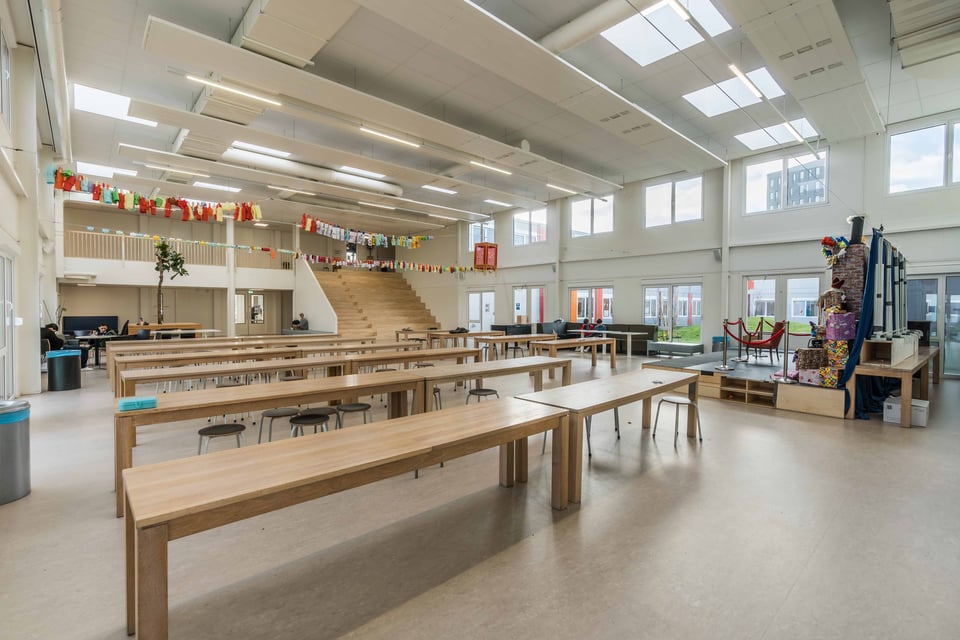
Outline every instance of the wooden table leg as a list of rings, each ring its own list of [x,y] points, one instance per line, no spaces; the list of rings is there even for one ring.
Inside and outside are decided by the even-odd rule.
[[[922,365],[919,371],[920,375],[919,380],[920,387],[919,392],[920,399],[925,400],[929,400],[929,360]]]
[[[592,357],[591,366],[596,368],[597,362],[597,350],[600,345],[595,344],[591,345],[591,353]]]
[[[133,517],[127,500],[126,503],[125,532],[125,564],[126,586],[126,605],[127,635],[133,635],[136,631],[136,531]]]
[[[696,413],[691,407],[687,407],[687,438],[697,438],[697,426]],[[698,381],[693,381],[688,386],[688,399],[697,407],[698,397]]]
[[[500,486],[506,487],[510,487],[514,486],[515,482],[516,460],[515,462],[516,449],[515,442],[509,442],[504,444],[500,445]]]
[[[910,428],[912,425],[912,390],[913,382],[912,373],[907,372],[901,376],[901,414],[900,427]]]
[[[542,391],[543,387],[543,373],[542,369],[532,372],[534,379],[534,391]]]
[[[570,419],[565,415],[559,418],[559,427],[552,430],[552,485],[551,502],[554,509],[561,510],[566,509],[570,500],[569,489],[572,478],[569,466],[569,443]],[[579,501],[579,492],[576,500]]]
[[[626,358],[632,358],[632,335],[628,334],[626,337]],[[615,347],[614,350],[615,352]]]
[[[516,481],[520,483],[526,483],[528,480],[528,438],[525,437],[516,441],[515,457],[516,459]]]
[[[584,416],[571,411],[568,427],[568,498],[570,502],[579,503],[581,499],[582,473],[583,466],[582,462],[584,421]],[[554,440],[554,448],[558,444]]]
[[[116,503],[116,517],[124,517],[124,503],[122,470],[132,467],[133,436],[136,428],[126,420],[120,417],[115,417],[115,481]]]
[[[642,428],[647,429],[651,428],[652,402],[652,398],[642,398]]]
[[[562,386],[567,386],[571,384],[572,378],[572,367],[570,361],[565,361],[562,365],[562,375],[561,382]]]
[[[940,382],[941,355],[939,348],[933,357],[933,384],[939,384]]]
[[[855,419],[856,399],[857,375],[855,371],[854,373],[847,382],[846,389],[849,395],[850,403],[849,407],[845,415],[845,419]]]
[[[136,530],[136,632],[139,640],[165,640],[168,635],[168,533],[166,524]]]
[[[611,346],[610,357],[610,363],[611,369],[616,369],[616,345],[615,343]]]
[[[553,358],[557,358],[557,351],[556,347],[549,347],[549,357]],[[548,373],[548,378],[551,380],[555,379],[555,372],[553,368],[551,368]]]

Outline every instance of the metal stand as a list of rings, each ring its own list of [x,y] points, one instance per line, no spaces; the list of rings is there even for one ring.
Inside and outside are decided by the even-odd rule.
[[[788,378],[788,374],[789,360],[788,361],[790,332],[789,331],[789,318],[784,323],[784,344],[783,367],[783,372],[780,381],[785,384],[793,384],[799,382]]]
[[[727,348],[728,350],[726,331],[728,320],[724,318],[723,325],[724,330],[723,335],[722,357],[723,361],[722,364],[715,366],[715,370],[722,371],[730,371],[734,369],[734,367],[727,365]]]
[[[749,347],[744,358],[743,354],[743,345],[742,341],[744,325],[742,318],[738,318],[738,357],[732,360],[735,362],[739,362],[744,363],[749,362]],[[761,327],[761,335],[762,333],[762,324]]]

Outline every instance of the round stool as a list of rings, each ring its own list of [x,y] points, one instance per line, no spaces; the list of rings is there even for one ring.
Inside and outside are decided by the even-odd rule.
[[[677,443],[679,427],[679,409],[681,405],[686,405],[688,413],[692,408],[696,417],[699,439],[702,443],[702,432],[700,424],[700,418],[697,403],[689,398],[684,396],[664,396],[658,403],[653,432],[652,437],[655,438],[657,425],[661,406],[664,402],[675,405],[675,447]]]
[[[292,381],[303,380],[306,378],[303,376],[292,374],[282,374],[279,378],[280,381]]]
[[[216,388],[223,388],[243,386],[245,385],[241,382],[233,380],[224,380],[226,381],[221,381],[216,384]]]
[[[477,397],[479,402],[481,398],[492,396],[496,396],[499,400],[499,395],[497,391],[493,389],[479,388],[474,389],[470,389],[466,398],[466,404],[469,404],[470,397]]]
[[[262,411],[259,427],[258,444],[261,443],[264,418],[269,418],[268,442],[272,440],[272,428],[274,419],[294,416],[298,414],[299,410],[295,408],[278,408]]]
[[[225,423],[208,426],[201,428],[198,432],[199,437],[198,455],[206,453],[209,447],[210,440],[217,437],[236,436],[238,448],[245,444],[245,438],[244,434],[245,428],[244,424],[232,423]]]
[[[341,429],[341,420],[340,415],[336,408],[331,406],[323,406],[320,407],[304,409],[300,411],[300,415],[312,415],[335,416],[337,421],[336,428]]]
[[[439,385],[434,385],[432,392],[433,393],[435,408],[440,411],[442,408],[441,390]]]
[[[290,438],[304,435],[303,426],[313,426],[315,434],[317,432],[318,426],[322,427],[323,432],[327,430],[326,426],[329,420],[329,415],[319,415],[315,414],[309,415],[300,414],[290,418],[291,430]]]
[[[340,424],[343,425],[343,413],[361,412],[363,416],[363,423],[367,424],[367,412],[371,410],[371,405],[367,403],[358,402],[356,403],[345,403],[336,406],[336,409],[340,415]]]

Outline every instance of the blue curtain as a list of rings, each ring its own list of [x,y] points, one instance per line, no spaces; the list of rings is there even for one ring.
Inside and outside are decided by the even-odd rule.
[[[863,343],[872,331],[874,310],[874,294],[875,266],[878,253],[883,242],[882,234],[874,228],[872,238],[869,258],[866,266],[864,290],[860,317],[855,338],[850,349],[849,359],[839,381],[839,387],[845,389],[845,411],[849,411],[850,405],[850,396],[846,386],[852,376],[859,361]],[[882,389],[871,390],[867,384],[862,387],[858,384],[857,391],[857,406],[855,410],[856,417],[862,419],[869,419],[867,406],[876,403],[873,397],[878,393],[882,393]],[[858,379],[857,383],[872,379],[865,376]],[[886,394],[880,400],[881,406]]]

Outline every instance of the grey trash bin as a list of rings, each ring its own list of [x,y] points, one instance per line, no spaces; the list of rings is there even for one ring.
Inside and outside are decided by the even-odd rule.
[[[81,387],[81,350],[62,350],[47,351],[47,363],[48,367],[47,386],[48,391],[61,391],[77,389]]]
[[[19,499],[30,493],[30,468],[29,423],[30,406],[28,402],[18,400],[14,401],[0,401],[0,504],[5,504]]]

